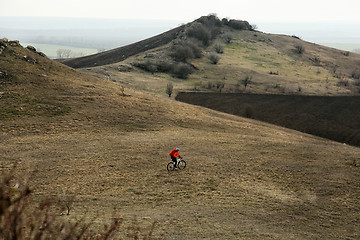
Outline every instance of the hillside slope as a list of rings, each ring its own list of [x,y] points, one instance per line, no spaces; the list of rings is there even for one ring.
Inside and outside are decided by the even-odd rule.
[[[209,15],[186,25],[181,33],[169,43],[106,66],[87,68],[86,71],[93,73],[141,90],[165,93],[166,84],[172,82],[175,88],[183,91],[192,90],[211,92],[220,92],[217,86],[222,85],[221,92],[244,92],[274,94],[334,95],[359,95],[360,59],[360,54],[352,53],[339,50],[304,41],[295,36],[291,36],[263,33],[259,31],[235,29],[226,25],[219,26],[205,22],[213,19]],[[169,64],[174,61],[171,55],[174,48],[179,50],[180,54],[189,54],[188,49],[180,50],[185,46],[180,43],[185,41],[186,46],[197,45],[201,48],[202,56],[181,60],[192,67],[193,72],[183,79],[176,78],[173,73],[163,73],[168,67],[165,63]],[[194,26],[199,27],[199,24],[210,32],[215,32],[205,47],[189,33]],[[220,59],[217,64],[213,64],[208,58],[211,53],[221,50],[218,55]],[[139,62],[147,71],[142,70],[137,67]],[[244,80],[249,81],[245,87]],[[131,81],[124,81],[131,78]],[[199,39],[204,36],[200,35]]]
[[[175,39],[180,32],[186,27],[184,26],[180,26],[166,32],[150,38],[128,45],[107,51],[98,53],[96,54],[73,59],[63,59],[59,61],[68,66],[75,68],[81,68],[99,66],[120,62],[131,56],[144,52],[150,49],[156,48],[166,44]]]
[[[97,217],[93,228],[104,223],[115,214],[124,218],[122,237],[124,239],[134,215],[138,216],[140,228],[147,233],[153,222],[157,222],[153,235],[155,239],[359,239],[360,209],[358,202],[360,197],[359,168],[352,166],[360,154],[359,149],[271,125],[202,108],[126,88],[125,95],[121,94],[121,86],[116,83],[87,75],[40,56],[31,50],[9,45],[0,56],[1,81],[0,116],[0,154],[2,175],[16,165],[16,174],[21,180],[29,175],[28,182],[33,190],[34,202],[49,196],[61,199],[66,195],[75,195],[74,212],[62,218],[69,221],[84,217],[87,222]],[[176,145],[189,165],[183,171],[167,172],[166,165],[169,160],[168,152]],[[58,215],[62,210],[57,208],[53,210]]]

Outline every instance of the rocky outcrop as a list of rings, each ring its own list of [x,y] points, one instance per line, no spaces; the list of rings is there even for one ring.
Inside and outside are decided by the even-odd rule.
[[[30,45],[29,44],[26,48],[35,53],[43,57],[48,57],[42,52],[37,51],[36,48]]]
[[[0,56],[2,54],[5,49],[6,49],[8,40],[4,38],[5,39],[0,39]]]

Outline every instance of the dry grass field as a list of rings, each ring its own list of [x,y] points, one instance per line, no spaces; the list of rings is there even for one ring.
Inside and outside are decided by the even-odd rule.
[[[68,196],[76,196],[70,216],[60,216],[65,221],[76,221],[81,218],[90,222],[95,218],[93,227],[101,229],[115,215],[124,219],[119,235],[120,239],[130,238],[126,234],[135,216],[141,229],[146,234],[155,223],[152,239],[360,239],[360,207],[358,201],[360,197],[359,168],[352,165],[359,159],[360,149],[276,126],[178,102],[170,98],[158,96],[154,90],[148,92],[133,90],[127,87],[122,95],[120,84],[83,73],[42,57],[26,49],[8,46],[0,57],[0,70],[7,73],[0,80],[1,85],[0,112],[0,170],[2,176],[15,167],[15,177],[28,183],[33,192],[34,204],[48,197],[62,199]],[[179,147],[188,165],[183,171],[167,172],[166,165],[170,160],[168,153],[174,147]],[[25,55],[36,60],[35,64],[22,60]],[[55,206],[52,212],[58,216],[64,210]]]

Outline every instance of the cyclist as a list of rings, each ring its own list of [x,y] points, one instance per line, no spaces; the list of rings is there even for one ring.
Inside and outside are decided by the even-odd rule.
[[[176,168],[177,161],[177,157],[179,157],[181,160],[182,158],[179,154],[179,148],[173,148],[175,149],[171,150],[170,154],[169,154],[171,158],[174,163],[174,167]]]

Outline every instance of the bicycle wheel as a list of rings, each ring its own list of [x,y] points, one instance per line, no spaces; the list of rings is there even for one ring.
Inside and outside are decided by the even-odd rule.
[[[186,162],[184,160],[180,160],[178,164],[178,168],[181,170],[185,168],[186,166]]]
[[[173,162],[169,162],[167,166],[167,170],[169,171],[173,171],[175,169],[174,166]]]

